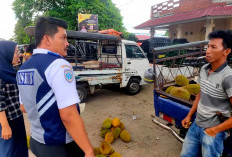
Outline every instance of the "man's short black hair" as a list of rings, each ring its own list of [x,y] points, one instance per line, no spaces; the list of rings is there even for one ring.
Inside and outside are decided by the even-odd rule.
[[[60,19],[49,17],[40,17],[37,22],[36,24],[35,31],[35,41],[36,47],[41,43],[41,39],[42,41],[44,35],[47,35],[53,37],[58,31],[57,27],[61,27],[65,29],[67,29],[68,26],[66,22]]]
[[[31,44],[29,44],[26,50],[27,53],[31,53],[32,54],[34,49],[36,48],[35,44],[33,43]]]
[[[217,30],[212,32],[208,35],[208,39],[210,40],[216,38],[221,38],[223,41],[223,45],[224,49],[228,48],[232,49],[232,31],[230,30]]]

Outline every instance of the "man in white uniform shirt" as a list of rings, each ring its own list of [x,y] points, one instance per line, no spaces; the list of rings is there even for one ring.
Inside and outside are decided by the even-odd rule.
[[[76,156],[94,157],[93,149],[88,137],[82,120],[78,112],[79,111],[79,107],[78,103],[80,102],[76,89],[75,79],[71,65],[62,57],[67,56],[67,49],[69,45],[66,30],[67,26],[66,22],[58,19],[48,17],[48,18],[40,17],[37,22],[35,32],[35,40],[37,48],[33,52],[32,57],[21,66],[17,74],[17,81],[19,88],[21,101],[27,113],[31,126],[31,135],[30,146],[33,153],[38,157],[67,157]]]

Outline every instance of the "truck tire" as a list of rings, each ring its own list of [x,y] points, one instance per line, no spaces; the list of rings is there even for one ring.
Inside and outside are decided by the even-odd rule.
[[[140,84],[140,80],[137,78],[131,78],[126,87],[126,93],[129,95],[134,95],[140,92],[141,88]]]
[[[80,100],[81,103],[86,102],[87,98],[87,91],[86,87],[82,84],[77,84],[76,89],[77,87],[77,90]]]

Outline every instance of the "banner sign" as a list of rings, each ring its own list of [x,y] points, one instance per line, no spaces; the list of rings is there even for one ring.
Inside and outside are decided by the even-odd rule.
[[[90,32],[95,33],[93,32],[98,32],[98,15],[90,14],[78,14],[78,30],[82,32]]]

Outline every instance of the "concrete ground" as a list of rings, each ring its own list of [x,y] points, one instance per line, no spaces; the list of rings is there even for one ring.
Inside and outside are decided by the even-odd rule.
[[[152,122],[152,116],[154,116],[153,93],[153,85],[144,85],[140,93],[134,96],[129,96],[125,94],[120,90],[105,89],[97,91],[94,95],[90,95],[85,105],[85,110],[81,115],[85,124],[85,126],[92,144],[95,147],[99,147],[100,143],[103,139],[99,135],[101,126],[104,119],[118,117],[125,125],[126,130],[131,134],[131,142],[125,143],[118,139],[112,143],[112,147],[119,153],[124,157],[178,157],[180,153],[182,145],[171,133],[157,125]],[[26,124],[26,128],[28,135],[30,134],[28,121],[25,119]],[[34,156],[30,151],[30,157],[34,157]]]

